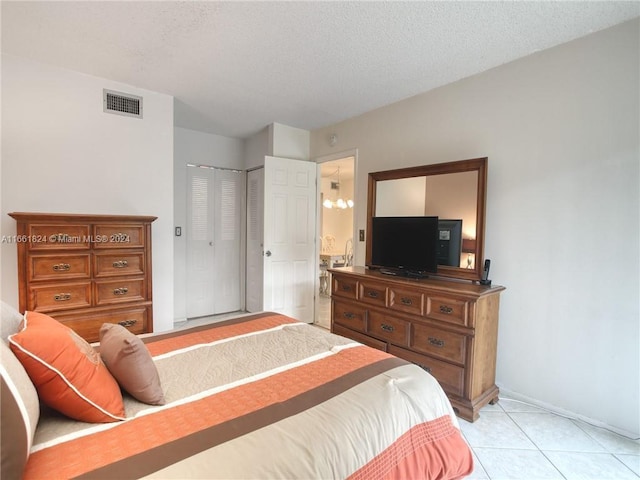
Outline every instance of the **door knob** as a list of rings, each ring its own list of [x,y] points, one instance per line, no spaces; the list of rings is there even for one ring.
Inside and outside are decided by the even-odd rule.
[[[265,256],[270,257],[272,253],[268,250],[265,252]]]

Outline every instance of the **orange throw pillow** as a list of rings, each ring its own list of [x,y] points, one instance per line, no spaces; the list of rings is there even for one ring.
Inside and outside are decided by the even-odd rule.
[[[25,315],[21,331],[9,337],[10,347],[24,367],[36,388],[41,401],[52,408],[74,419],[86,422],[101,423],[123,420],[125,415],[122,396],[119,386],[102,361],[99,354],[82,338],[71,329],[54,319],[42,313],[27,311]]]

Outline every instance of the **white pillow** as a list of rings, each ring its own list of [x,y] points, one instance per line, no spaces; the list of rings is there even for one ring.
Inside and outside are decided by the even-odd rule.
[[[1,302],[0,321],[0,337],[6,342],[8,342],[8,337],[13,334],[17,333],[20,329],[20,324],[25,316],[3,301]]]
[[[2,443],[0,469],[0,478],[21,478],[23,469],[26,464],[40,414],[39,399],[35,388],[22,365],[5,342],[0,341],[0,394],[2,398],[0,402],[0,416],[2,424],[0,439]]]

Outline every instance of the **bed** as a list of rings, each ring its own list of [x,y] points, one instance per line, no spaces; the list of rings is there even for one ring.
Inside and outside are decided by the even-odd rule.
[[[471,452],[460,432],[452,407],[435,379],[420,368],[395,357],[282,315],[268,312],[244,315],[219,323],[138,337],[157,377],[161,398],[150,403],[137,400],[124,389],[120,391],[123,410],[94,421],[79,421],[41,404],[20,367],[31,369],[20,342],[20,334],[36,321],[28,311],[16,335],[3,333],[2,352],[2,478],[115,478],[332,479],[341,478],[364,479],[386,478],[449,479],[466,477],[473,469]],[[105,356],[108,343],[104,340],[92,350]],[[123,388],[119,376],[115,384]]]

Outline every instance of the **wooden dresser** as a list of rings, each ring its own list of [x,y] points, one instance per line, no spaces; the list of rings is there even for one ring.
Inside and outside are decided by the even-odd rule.
[[[89,342],[99,341],[99,328],[104,323],[118,323],[136,334],[153,331],[151,256],[151,224],[157,217],[144,216],[25,213],[17,212],[8,214],[17,221],[18,274],[20,311],[31,310],[45,313],[69,326]]]
[[[413,362],[428,371],[438,380],[460,417],[470,421],[477,420],[480,407],[498,400],[499,391],[495,383],[496,354],[499,304],[499,294],[505,288],[500,286],[484,286],[461,281],[437,279],[411,279],[386,275],[361,267],[345,267],[329,270],[332,274],[332,310],[331,331]]]

